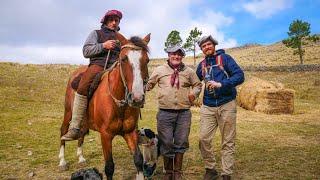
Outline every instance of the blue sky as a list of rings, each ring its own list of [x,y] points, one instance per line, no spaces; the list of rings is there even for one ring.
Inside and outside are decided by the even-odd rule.
[[[25,63],[56,63],[87,64],[88,60],[82,57],[82,47],[87,36],[91,31],[100,27],[99,21],[102,15],[109,9],[120,9],[123,13],[124,17],[120,24],[122,33],[128,38],[133,35],[144,36],[151,32],[150,57],[166,57],[163,48],[167,35],[173,30],[179,31],[183,40],[187,37],[190,30],[197,26],[205,34],[212,34],[219,42],[218,48],[228,48],[250,43],[271,44],[286,38],[289,25],[295,18],[311,23],[311,34],[320,33],[320,0],[226,0],[222,1],[214,0],[163,0],[159,1],[145,0],[134,1],[130,0],[109,1],[101,0],[93,0],[89,1],[81,0],[30,0],[26,1],[18,0],[2,0],[0,8],[0,61],[9,61]]]

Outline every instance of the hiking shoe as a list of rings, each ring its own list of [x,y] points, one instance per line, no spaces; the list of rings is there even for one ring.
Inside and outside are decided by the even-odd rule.
[[[206,168],[206,170],[203,180],[215,180],[219,177],[218,172],[214,169],[210,169]]]
[[[182,180],[183,179],[182,172],[183,171],[174,171],[173,178],[174,176],[174,180]]]
[[[76,140],[80,137],[80,130],[75,128],[73,128],[69,130],[68,131],[65,135],[61,137],[61,140],[69,141]]]
[[[222,175],[222,179],[225,180],[231,180],[231,176],[227,175]]]

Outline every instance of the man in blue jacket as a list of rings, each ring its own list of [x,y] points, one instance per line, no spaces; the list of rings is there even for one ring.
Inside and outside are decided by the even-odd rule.
[[[202,37],[198,42],[198,44],[205,56],[205,59],[199,63],[196,73],[200,80],[204,80],[205,84],[205,88],[203,100],[203,104],[200,111],[200,125],[199,146],[204,163],[206,171],[204,176],[204,180],[210,180],[217,179],[219,175],[215,168],[216,166],[216,161],[214,155],[212,143],[215,133],[218,127],[221,133],[222,140],[221,144],[222,166],[222,171],[221,173],[223,180],[231,179],[231,175],[233,174],[234,160],[235,147],[236,125],[236,86],[244,82],[244,73],[235,61],[230,55],[226,54],[223,49],[215,51],[215,46],[219,43],[211,35]]]

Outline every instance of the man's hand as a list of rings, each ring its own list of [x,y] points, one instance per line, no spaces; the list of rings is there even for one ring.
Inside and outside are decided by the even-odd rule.
[[[208,88],[212,89],[219,88],[223,85],[219,82],[213,81],[209,81],[207,82],[208,84]]]
[[[193,103],[195,99],[195,95],[194,94],[190,94],[189,93],[188,98],[191,104],[193,104]]]
[[[150,91],[152,89],[152,85],[149,83],[147,83],[144,88],[146,88],[143,90],[147,91]]]
[[[110,49],[114,49],[116,46],[116,40],[108,40],[103,43],[103,48],[110,50]]]

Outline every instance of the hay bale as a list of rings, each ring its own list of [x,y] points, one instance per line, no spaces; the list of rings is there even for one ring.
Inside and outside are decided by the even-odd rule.
[[[248,110],[259,112],[263,112],[269,114],[292,114],[294,110],[294,90],[284,88],[283,84],[266,81],[258,78],[252,78],[244,83],[238,90],[237,103],[242,107]]]

